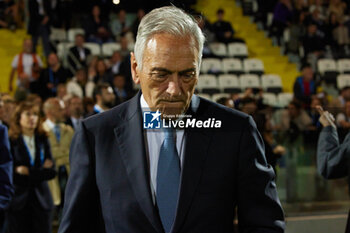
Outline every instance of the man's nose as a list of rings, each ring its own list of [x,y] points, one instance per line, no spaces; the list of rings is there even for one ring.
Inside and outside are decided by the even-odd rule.
[[[173,74],[168,83],[167,92],[169,94],[172,96],[177,96],[181,94],[181,90],[179,76],[178,74]]]

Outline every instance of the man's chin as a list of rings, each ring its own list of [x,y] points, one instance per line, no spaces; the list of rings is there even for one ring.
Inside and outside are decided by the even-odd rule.
[[[160,105],[158,109],[162,114],[162,118],[168,119],[171,118],[178,118],[179,115],[183,114],[185,110],[185,106],[183,102],[171,102],[164,104]]]

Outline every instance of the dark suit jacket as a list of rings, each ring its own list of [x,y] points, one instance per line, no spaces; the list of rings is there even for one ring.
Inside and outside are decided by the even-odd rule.
[[[4,211],[8,206],[10,202],[11,198],[13,194],[12,173],[12,157],[10,152],[10,148],[8,136],[7,129],[4,125],[0,125],[0,233],[2,228],[4,219]]]
[[[40,34],[38,25],[39,26],[40,25],[42,20],[43,20],[43,16],[39,14],[39,5],[37,1],[38,0],[29,0],[28,5],[29,12],[30,18],[29,16],[28,30],[28,34],[33,35],[38,35]],[[45,13],[45,16],[49,16],[50,17],[51,6],[50,3],[52,1],[47,1],[43,0],[43,5]],[[49,23],[45,25],[48,27],[49,27]]]
[[[80,59],[80,57],[78,49],[75,45],[74,47],[73,47],[69,50],[70,54],[68,54],[68,61],[71,67],[75,69],[76,70],[80,68],[85,68],[87,66],[86,61],[86,60],[91,53],[90,49],[86,48],[84,48],[85,55],[85,59],[83,60]],[[75,59],[71,59],[73,58],[70,56],[74,56]],[[74,61],[78,61],[79,64],[75,64],[77,63]]]
[[[330,179],[341,178],[349,176],[349,172],[350,160],[349,158],[350,154],[350,147],[349,149],[350,141],[350,134],[347,134],[342,144],[339,143],[338,134],[336,129],[331,126],[323,128],[319,136],[318,144],[317,149],[317,165],[319,173],[326,179]]]
[[[41,167],[45,159],[52,159],[50,148],[47,137],[35,135],[36,150],[36,154],[34,164],[34,166],[31,166],[29,156],[22,136],[15,140],[10,140],[11,144],[11,150],[13,157],[14,163],[14,167],[21,166],[28,166],[30,175],[28,176],[19,174],[14,172],[14,178],[15,194],[11,203],[10,208],[11,210],[16,211],[20,210],[25,207],[28,202],[32,201],[33,194],[35,196],[40,205],[38,208],[49,210],[53,208],[53,202],[50,190],[46,181],[54,178],[56,174],[55,167],[49,169]],[[42,150],[44,155],[43,162],[41,159],[40,152]]]
[[[233,233],[234,206],[238,206],[238,211],[241,233],[250,232],[268,233],[284,231],[284,218],[282,209],[277,196],[273,170],[266,162],[263,143],[253,121],[249,116],[198,97],[194,95],[188,113],[199,119],[215,118],[223,120],[223,128],[218,130],[202,129],[185,131],[186,139],[179,200],[177,214],[172,233]],[[71,172],[66,191],[64,211],[59,233],[99,232],[148,233],[164,233],[156,207],[153,205],[150,188],[150,174],[146,154],[139,92],[134,98],[108,111],[83,120],[73,139],[70,154]]]

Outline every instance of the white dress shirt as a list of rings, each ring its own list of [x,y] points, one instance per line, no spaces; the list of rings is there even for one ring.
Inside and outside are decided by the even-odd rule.
[[[153,203],[155,204],[157,177],[158,162],[160,150],[162,144],[165,136],[163,131],[159,129],[145,129],[144,132],[145,137],[146,153],[148,157],[149,161],[150,169],[150,175],[151,181],[150,183],[152,194]],[[176,142],[176,146],[180,160],[181,168],[183,167],[185,138],[184,130],[176,130],[176,136],[175,138]],[[149,111],[149,106],[141,94],[140,101],[142,111]]]
[[[35,161],[35,155],[36,151],[35,146],[36,146],[35,142],[35,138],[34,136],[30,137],[25,135],[23,135],[23,138],[26,145],[29,151],[30,156],[32,159],[32,161]]]

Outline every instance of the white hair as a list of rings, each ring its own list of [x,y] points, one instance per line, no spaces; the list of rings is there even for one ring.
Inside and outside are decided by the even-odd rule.
[[[203,46],[205,38],[201,30],[194,19],[189,15],[179,8],[172,6],[168,6],[166,7],[156,8],[143,17],[138,28],[138,31],[134,48],[134,52],[136,61],[140,69],[142,69],[143,53],[147,43],[152,37],[154,35],[160,33],[168,33],[175,36],[182,37],[190,36],[194,39],[196,47],[198,51],[198,67],[200,66],[202,55]]]

